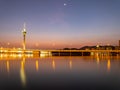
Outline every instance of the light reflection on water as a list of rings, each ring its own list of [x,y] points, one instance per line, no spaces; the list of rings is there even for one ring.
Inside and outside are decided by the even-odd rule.
[[[36,61],[36,70],[37,72],[39,68],[39,64],[37,59]]]
[[[23,60],[21,62],[20,73],[20,77],[22,84],[23,87],[27,86],[26,85],[26,80],[25,67],[25,57],[23,57]]]
[[[8,60],[6,64],[7,68],[7,72],[9,73],[9,62]]]
[[[55,69],[55,62],[56,61],[52,60],[52,67],[54,71]]]
[[[107,65],[107,70],[110,71],[111,64],[109,59],[108,58]]]
[[[38,87],[40,88],[46,86],[50,88],[51,87],[65,87],[69,88],[73,87],[77,87],[81,86],[83,90],[84,86],[87,86],[93,89],[98,87],[107,88],[119,89],[120,89],[119,82],[120,84],[120,58],[112,57],[114,58],[102,58],[96,57],[98,58],[88,57],[47,57],[43,58],[25,57],[20,57],[22,58],[8,59],[0,58],[0,87],[3,88],[27,88]]]

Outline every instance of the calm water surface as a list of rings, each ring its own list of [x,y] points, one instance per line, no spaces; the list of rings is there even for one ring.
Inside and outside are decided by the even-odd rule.
[[[24,90],[29,90],[31,89],[36,90],[37,88],[40,90],[46,90],[44,89],[53,90],[51,89],[59,90],[57,89],[64,90],[71,90],[69,89],[76,90],[101,90],[120,90],[120,58],[115,57],[109,58],[102,58],[82,57],[55,57],[35,58],[28,58],[22,57],[24,58],[0,58],[0,90],[12,89],[15,90],[21,89]]]

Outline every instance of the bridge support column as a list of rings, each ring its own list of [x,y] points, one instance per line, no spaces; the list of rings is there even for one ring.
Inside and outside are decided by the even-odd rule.
[[[70,51],[70,57],[71,55],[71,49]]]
[[[58,52],[59,54],[60,57],[60,51]]]
[[[83,57],[83,52],[81,52],[82,54]]]

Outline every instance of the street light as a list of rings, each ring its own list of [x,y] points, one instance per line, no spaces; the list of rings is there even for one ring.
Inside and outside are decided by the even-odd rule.
[[[95,46],[98,48],[96,49],[99,49],[99,45]]]

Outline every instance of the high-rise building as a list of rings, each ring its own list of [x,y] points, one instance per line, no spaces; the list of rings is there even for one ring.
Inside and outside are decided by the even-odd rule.
[[[26,26],[24,22],[23,32],[22,30],[23,36],[23,50],[26,50],[26,32],[27,34],[26,30]]]
[[[119,41],[119,48],[120,46],[120,39]]]

